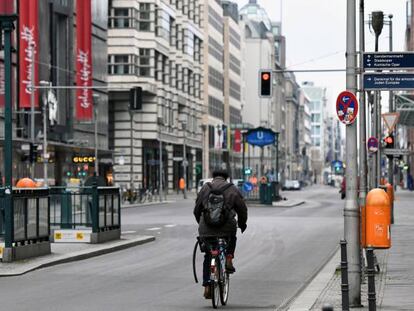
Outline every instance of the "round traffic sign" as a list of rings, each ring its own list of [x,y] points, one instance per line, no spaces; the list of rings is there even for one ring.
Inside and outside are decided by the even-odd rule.
[[[379,143],[377,138],[375,137],[370,137],[367,142],[367,146],[368,150],[370,153],[374,153],[378,151],[378,149]]]
[[[253,190],[253,184],[249,182],[244,182],[243,185],[243,189],[245,192],[249,192]]]
[[[358,112],[358,102],[354,94],[348,91],[345,91],[340,93],[337,99],[336,106],[337,115],[340,121],[346,125],[349,125],[353,123],[356,119]]]

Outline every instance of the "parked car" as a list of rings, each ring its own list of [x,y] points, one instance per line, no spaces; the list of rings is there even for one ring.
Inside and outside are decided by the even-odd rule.
[[[203,179],[199,180],[197,187],[197,193],[199,193],[201,189],[206,182],[210,182],[214,179],[210,178],[207,178],[209,179]]]
[[[284,190],[300,190],[301,188],[300,182],[297,180],[286,180],[282,188]]]

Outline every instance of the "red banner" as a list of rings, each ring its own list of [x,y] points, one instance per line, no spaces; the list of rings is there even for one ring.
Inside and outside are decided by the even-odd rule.
[[[236,152],[240,152],[242,151],[241,148],[242,141],[241,136],[241,132],[240,130],[236,129],[234,133],[234,141],[233,150]]]
[[[92,27],[91,18],[91,0],[76,0],[76,28],[77,38],[76,61],[76,82],[77,86],[82,88],[77,89],[76,96],[76,117],[78,121],[91,121],[93,117],[92,89],[90,88],[92,85],[92,64],[91,31]]]
[[[14,12],[14,0],[4,0],[0,1],[0,14],[13,14]]]
[[[19,40],[20,44],[19,49],[19,72],[20,76],[19,87],[19,108],[30,108],[31,106],[32,85],[38,85],[38,0],[20,0],[19,5]],[[38,90],[34,90],[34,106],[38,107],[39,103],[37,94]]]

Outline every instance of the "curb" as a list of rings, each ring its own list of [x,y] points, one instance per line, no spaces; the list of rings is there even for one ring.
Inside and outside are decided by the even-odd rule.
[[[315,271],[295,293],[284,301],[280,306],[276,308],[276,311],[309,311],[313,306],[322,292],[329,282],[336,270],[337,265],[339,261],[340,249],[338,245],[333,252],[323,261],[322,265],[315,270]]]
[[[121,205],[121,209],[135,208],[148,206],[157,205],[164,205],[172,203],[176,202],[175,201],[171,201],[167,200],[169,201],[165,201],[159,202],[160,201],[154,202],[141,203],[133,204]]]
[[[85,250],[58,256],[55,258],[46,259],[40,262],[31,264],[27,264],[27,267],[22,267],[14,269],[14,271],[0,273],[0,277],[5,277],[20,276],[25,274],[39,269],[53,266],[57,265],[91,258],[110,253],[134,247],[140,245],[155,241],[155,236],[146,236],[128,240],[123,240],[114,245],[108,245],[106,248],[104,244],[103,247],[91,251]]]

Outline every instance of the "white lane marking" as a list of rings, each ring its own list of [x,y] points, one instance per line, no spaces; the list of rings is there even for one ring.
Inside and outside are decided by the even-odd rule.
[[[170,228],[178,226],[175,224],[167,224],[169,225],[166,225],[163,227]]]
[[[121,234],[131,234],[136,233],[136,231],[122,231]]]
[[[154,231],[162,229],[159,227],[155,227],[146,229],[148,231]]]

